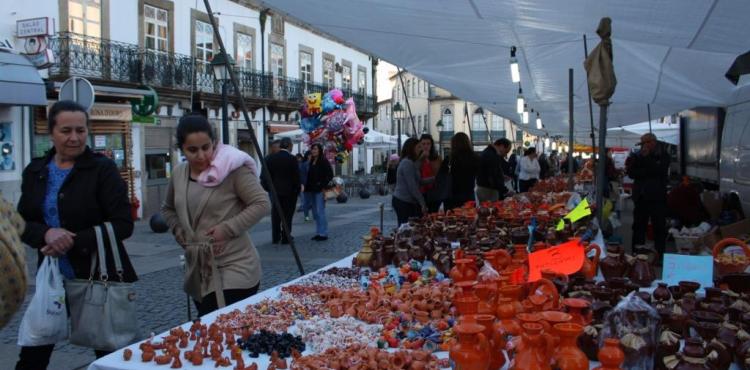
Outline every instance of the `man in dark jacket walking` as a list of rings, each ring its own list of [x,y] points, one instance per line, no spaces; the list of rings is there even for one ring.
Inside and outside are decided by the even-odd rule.
[[[641,150],[637,153],[632,154],[627,161],[626,169],[628,176],[634,179],[632,198],[634,202],[634,214],[632,242],[633,247],[644,244],[649,218],[653,226],[655,247],[659,255],[657,262],[661,259],[665,250],[666,236],[666,222],[665,218],[667,213],[666,200],[668,177],[670,158],[658,145],[655,134],[647,133],[641,137]]]
[[[508,190],[505,185],[505,176],[509,174],[510,169],[505,157],[509,151],[511,143],[507,138],[502,138],[497,140],[481,152],[479,170],[477,177],[477,198],[480,203],[487,201],[496,201],[504,198]]]
[[[290,235],[292,228],[292,221],[298,196],[301,190],[300,173],[297,160],[290,152],[292,145],[291,139],[287,138],[282,138],[279,144],[279,152],[267,156],[267,164],[266,168],[272,180],[277,193],[278,199],[284,214],[284,219],[289,228]],[[275,245],[280,242],[287,245],[289,242],[283,232],[281,224],[281,218],[275,207],[272,213],[272,241]]]

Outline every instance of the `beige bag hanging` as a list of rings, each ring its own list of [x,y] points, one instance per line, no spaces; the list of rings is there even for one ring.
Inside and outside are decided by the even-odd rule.
[[[0,197],[0,269],[3,273],[0,279],[0,328],[4,327],[23,302],[25,297],[27,284],[25,253],[20,237],[26,225],[21,217],[15,210],[12,204]]]

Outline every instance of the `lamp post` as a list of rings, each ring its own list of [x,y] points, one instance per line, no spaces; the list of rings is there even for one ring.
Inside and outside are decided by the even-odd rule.
[[[266,94],[266,86],[265,63],[265,39],[264,35],[266,22],[269,11],[269,9],[264,9],[259,14],[259,19],[261,35],[261,93],[262,95]],[[268,149],[268,134],[266,118],[266,105],[264,104],[262,111],[262,122],[263,142],[263,146],[262,150],[267,151]],[[260,153],[257,155],[266,155],[265,151],[264,153]],[[264,98],[268,98],[265,95]]]
[[[221,84],[222,106],[222,140],[223,144],[229,144],[228,112],[227,83],[230,79],[229,69],[235,64],[232,58],[224,53],[218,53],[210,63],[215,79]]]
[[[443,146],[442,133],[444,125],[443,126],[442,119],[441,119],[437,121],[436,125],[437,131],[438,129],[439,146],[440,154],[442,154],[443,150]]]
[[[405,111],[400,103],[401,102],[396,102],[392,110],[394,118],[397,120],[397,149],[399,156],[401,153],[401,122],[405,115]]]

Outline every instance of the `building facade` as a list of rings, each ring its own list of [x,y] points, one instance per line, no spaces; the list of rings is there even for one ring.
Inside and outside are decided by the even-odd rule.
[[[188,112],[197,111],[207,116],[215,126],[218,137],[222,136],[222,83],[214,78],[210,63],[219,52],[218,41],[208,15],[200,2],[160,0],[33,0],[9,4],[6,10],[11,16],[0,19],[0,39],[11,39],[20,48],[26,42],[15,34],[16,20],[44,17],[55,27],[45,41],[54,58],[52,66],[39,72],[47,81],[47,94],[50,104],[57,100],[60,83],[73,76],[84,77],[93,83],[96,96],[91,142],[92,148],[110,155],[118,164],[131,189],[131,196],[142,204],[140,213],[148,217],[159,210],[172,168],[180,162],[180,153],[175,148],[174,130],[180,117]],[[221,37],[229,55],[234,59],[242,99],[248,110],[252,127],[247,127],[233,89],[228,88],[229,142],[254,155],[252,131],[262,146],[276,134],[297,128],[297,111],[305,94],[339,88],[354,99],[360,119],[366,121],[375,115],[375,70],[378,60],[349,45],[345,45],[288,18],[262,10],[247,0],[216,0],[211,3]],[[31,132],[31,154],[40,155],[50,147],[45,131],[46,109],[35,110],[28,128]]]

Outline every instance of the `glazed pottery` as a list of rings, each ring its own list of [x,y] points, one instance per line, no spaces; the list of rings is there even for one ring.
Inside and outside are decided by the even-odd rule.
[[[464,315],[477,314],[478,312],[479,298],[475,297],[454,297],[453,301],[456,311],[458,315]]]
[[[666,357],[675,355],[680,350],[680,335],[670,330],[663,330],[660,337],[654,364],[656,370],[666,370],[667,368],[664,362],[664,358]]]
[[[580,325],[572,323],[559,323],[554,325],[554,331],[559,339],[559,342],[553,355],[553,361],[556,369],[565,370],[589,370],[589,361],[585,354],[577,347],[577,340],[584,328]]]
[[[549,305],[544,307],[546,309],[558,309],[560,306],[560,299],[558,291],[556,286],[549,280],[542,278],[531,284],[530,296],[535,295],[541,295],[547,297]]]
[[[531,323],[526,323],[522,325],[523,330],[522,339],[522,345],[519,346],[509,368],[512,370],[551,370],[550,362],[551,358],[551,353],[554,348],[549,337],[542,336],[543,328],[541,324]]]
[[[473,323],[459,323],[452,328],[458,336],[458,340],[450,347],[449,356],[455,369],[470,370],[488,370],[490,364],[489,345],[487,340],[483,333],[485,328],[481,325]]]
[[[691,281],[680,281],[678,284],[680,291],[683,295],[687,293],[696,293],[696,291],[701,287],[700,283]]]
[[[455,266],[451,269],[450,273],[450,277],[454,282],[468,281],[472,281],[476,280],[478,273],[474,259],[464,258],[460,258],[455,260]]]
[[[562,302],[566,312],[572,316],[571,322],[578,324],[585,327],[585,326],[590,324],[592,320],[592,316],[591,303],[585,299],[573,298],[565,298]]]
[[[632,267],[630,269],[630,280],[636,284],[642,287],[649,287],[653,282],[656,278],[655,270],[653,266],[648,260],[648,256],[641,254],[637,255]]]
[[[495,284],[487,283],[481,283],[474,286],[475,293],[480,300],[478,308],[478,314],[490,314],[494,316],[496,309],[497,288]]]
[[[504,335],[499,331],[495,329],[495,322],[496,320],[494,315],[479,314],[473,316],[477,323],[485,328],[483,333],[489,342],[490,358],[490,363],[489,370],[498,370],[502,368],[506,361],[505,355],[503,351],[507,343]]]
[[[608,338],[604,340],[604,346],[599,351],[597,356],[601,366],[595,368],[594,370],[620,370],[625,357],[623,350],[621,349],[619,340],[614,338]]]
[[[613,244],[609,244],[606,248],[606,257],[600,261],[599,266],[606,281],[614,277],[621,277],[625,276],[628,269],[628,264],[625,257],[623,248],[619,245]]]
[[[600,259],[601,251],[600,247],[596,243],[592,243],[587,246],[585,250],[585,257],[580,273],[588,279],[592,279],[596,276]],[[589,257],[591,251],[595,251],[593,257]]]
[[[583,328],[583,332],[578,338],[577,343],[579,348],[586,354],[587,358],[591,361],[597,361],[597,357],[599,349],[599,335],[600,329],[593,325],[589,325]]]
[[[455,295],[465,297],[472,297],[476,296],[474,288],[477,282],[472,280],[462,281],[453,284],[458,290]]]
[[[667,368],[675,370],[707,370],[711,369],[706,360],[707,354],[702,341],[697,338],[688,338],[685,342],[684,348],[680,354],[675,356],[669,356],[664,359],[665,364]]]
[[[653,300],[657,302],[669,302],[672,298],[671,294],[666,283],[658,283],[652,294]]]
[[[516,318],[516,310],[510,298],[500,297],[498,300],[496,316],[499,320],[496,324],[496,329],[506,335],[506,340],[511,336],[519,336],[521,333],[521,327],[518,320]]]

